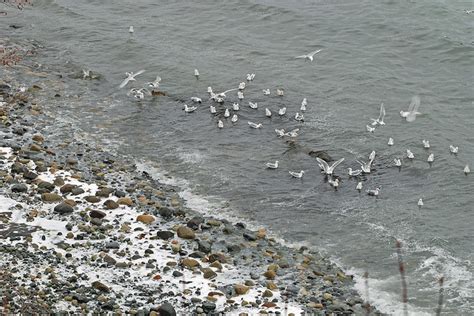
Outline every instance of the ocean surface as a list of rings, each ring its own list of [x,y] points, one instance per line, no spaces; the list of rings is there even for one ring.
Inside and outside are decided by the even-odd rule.
[[[437,306],[439,277],[445,277],[445,298],[444,315],[474,315],[474,174],[464,175],[463,168],[467,164],[474,169],[474,48],[473,36],[474,17],[472,1],[413,0],[231,1],[93,1],[36,1],[21,12],[7,7],[8,15],[0,18],[0,36],[33,40],[41,44],[38,69],[60,73],[69,102],[57,102],[52,95],[48,110],[57,113],[58,120],[50,127],[73,126],[77,139],[91,139],[135,160],[143,168],[164,179],[180,184],[190,204],[199,209],[265,226],[288,243],[305,244],[321,251],[356,276],[357,288],[365,295],[363,273],[369,272],[369,298],[381,311],[396,315],[402,313],[400,281],[395,245],[397,239],[401,241],[407,274],[410,315],[433,315]],[[210,114],[207,87],[211,86],[217,92],[237,87],[247,73],[256,73],[255,81],[248,83],[236,125],[223,117],[222,112],[237,101],[235,92],[229,93],[217,116]],[[342,179],[336,192],[321,174],[314,158],[306,154],[311,150],[323,150],[335,159],[346,158],[335,171]],[[161,90],[168,95],[138,101],[127,96],[127,90],[153,80],[158,75],[162,77]],[[364,189],[360,195],[355,188],[358,180],[347,176],[347,167],[358,168],[357,159],[366,160],[373,149],[377,154],[372,173],[362,177]],[[413,95],[421,97],[420,116],[410,124],[399,116],[399,110],[406,110]],[[294,146],[275,135],[274,128],[300,128],[300,134]],[[385,125],[368,134],[365,125],[377,117],[382,101],[386,109]],[[125,89],[118,89],[125,72],[147,70]],[[193,95],[204,99],[196,112],[185,114],[183,105]],[[304,123],[293,120],[303,98],[309,100]],[[265,118],[265,106],[275,113],[282,105],[288,108],[286,117]],[[401,170],[393,166],[393,158],[406,156],[407,148],[414,152],[414,162],[404,158]],[[293,57],[321,48],[313,63]],[[95,80],[82,80],[82,69],[89,69],[100,77]],[[279,160],[281,166],[275,170],[265,169],[265,162]],[[369,197],[364,190],[381,187],[379,198]],[[303,179],[290,178],[289,171],[306,170]],[[247,120],[264,123],[260,130],[249,128]],[[458,155],[450,154],[449,145],[460,146]],[[285,88],[285,97],[275,96],[276,88]],[[248,101],[258,102],[259,110],[249,109]],[[430,140],[431,150],[423,149],[422,139]],[[425,161],[431,152],[436,160],[431,166]],[[262,89],[271,88],[272,96],[263,96]],[[388,137],[394,137],[395,146],[387,146]],[[217,129],[218,118],[224,121],[224,129]],[[420,197],[425,203],[420,210],[416,204]],[[195,67],[200,71],[199,81],[194,76]],[[130,25],[134,25],[134,35],[127,32]]]

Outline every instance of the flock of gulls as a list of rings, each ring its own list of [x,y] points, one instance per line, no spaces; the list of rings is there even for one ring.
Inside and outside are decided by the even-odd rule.
[[[221,92],[215,92],[210,86],[207,90],[209,102],[209,112],[214,115],[221,114],[223,109],[223,117],[230,120],[234,125],[239,119],[238,113],[245,97],[244,93],[245,89],[255,78],[255,73],[246,74],[246,80],[239,83],[237,87]],[[342,158],[329,165],[324,159],[315,158],[322,172],[327,178],[328,183],[337,190],[340,184],[340,177],[334,175],[335,169],[345,160]],[[146,87],[129,89],[127,95],[139,100],[158,92],[161,79],[158,75],[154,81],[146,83]],[[377,153],[373,150],[368,157],[367,161],[356,160],[360,165],[359,169],[348,168],[348,176],[356,178],[360,176],[370,174],[372,166]],[[420,101],[419,96],[413,96],[407,110],[400,110],[400,116],[408,122],[414,122],[419,113]],[[367,132],[374,133],[377,128],[386,125],[384,121],[386,113],[383,102],[380,107],[379,116],[366,125]],[[184,104],[183,108],[184,112],[189,113],[196,111],[203,102],[201,98],[195,96],[190,98],[192,105]],[[300,129],[297,128],[289,131],[282,129],[274,129],[278,137],[294,139],[298,137]],[[298,123],[304,123],[304,113],[308,105],[308,98],[303,98],[299,111],[292,116]],[[146,70],[141,70],[135,73],[131,72],[125,73],[126,77],[120,85],[121,89],[132,81],[136,81],[137,76],[143,74]],[[281,107],[275,115],[269,108],[265,108],[265,117],[270,118],[274,115],[287,116],[287,107]],[[313,62],[314,58],[321,50],[317,50],[294,58],[303,59]],[[265,167],[269,169],[279,169],[279,160],[265,163]],[[368,195],[378,197],[381,187],[365,190]],[[259,129],[263,128],[263,123],[248,121],[247,123],[250,128]],[[306,171],[288,171],[293,178],[302,178]],[[403,159],[398,157],[393,160],[393,166],[401,168]],[[415,158],[414,154],[410,149],[406,149],[406,158],[411,161]],[[257,110],[260,106],[255,102],[248,101],[249,109]],[[456,146],[450,145],[450,153],[456,155],[460,149]],[[284,97],[284,89],[279,88],[275,90],[276,96]],[[430,141],[423,139],[422,144],[425,149],[430,150]],[[436,157],[431,152],[426,161],[431,165]],[[218,118],[217,125],[219,129],[224,128],[224,120]],[[356,188],[360,193],[363,189],[363,183],[358,181]],[[262,89],[263,96],[271,95],[271,89]],[[226,101],[231,93],[236,94],[236,100]],[[394,146],[394,139],[390,137],[387,142],[388,146]],[[468,164],[463,170],[466,175],[471,172]],[[194,69],[194,75],[198,80],[200,75],[198,69]],[[425,205],[421,197],[417,203],[419,207]],[[130,32],[133,33],[133,27],[130,27]],[[217,107],[221,107],[218,112]]]

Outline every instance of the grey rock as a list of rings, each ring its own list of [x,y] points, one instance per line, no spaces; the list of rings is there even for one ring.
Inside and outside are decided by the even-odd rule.
[[[73,207],[72,207],[68,204],[63,202],[59,204],[54,207],[54,212],[57,213],[62,214],[60,215],[71,213],[73,212]]]
[[[197,242],[198,246],[198,250],[206,254],[211,252],[211,243],[210,243],[207,241],[200,240]]]
[[[158,312],[160,316],[176,316],[176,312],[173,306],[169,303],[167,302],[165,302],[159,307]]]
[[[17,192],[21,193],[22,192],[26,192],[28,189],[27,185],[26,185],[22,183],[20,184],[16,184],[11,187],[11,191],[13,192]]]
[[[161,239],[166,240],[170,239],[174,237],[174,232],[170,231],[158,231],[157,233],[157,237]]]

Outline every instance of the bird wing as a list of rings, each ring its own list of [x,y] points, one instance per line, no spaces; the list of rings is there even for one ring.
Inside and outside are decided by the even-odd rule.
[[[308,56],[313,56],[321,51],[321,49],[314,51],[308,54]]]
[[[381,103],[380,110],[379,118],[378,119],[379,121],[383,121],[384,118],[386,113],[385,108],[383,103]]]
[[[375,151],[372,151],[370,155],[369,156],[369,160],[372,162],[374,159],[376,154]]]
[[[145,72],[145,70],[141,69],[143,70],[140,70],[136,73],[133,74],[133,77],[135,77]]]
[[[316,159],[319,165],[323,170],[325,172],[327,172],[329,170],[329,166],[326,161],[325,161],[322,159],[318,157],[316,157]]]
[[[309,56],[307,55],[301,55],[299,56],[294,57],[296,58],[306,58]]]
[[[410,112],[417,112],[420,105],[420,100],[419,96],[415,95],[416,96],[413,96],[409,107],[408,110]]]
[[[126,86],[130,80],[129,76],[128,78],[124,79],[120,85],[119,88],[122,88]]]
[[[156,83],[160,83],[162,79],[160,76],[157,76],[154,82]]]
[[[226,94],[228,92],[238,90],[238,88],[233,88],[235,89],[230,89],[220,93],[218,94]]]
[[[344,161],[344,158],[341,158],[341,159],[335,162],[330,168],[331,171],[333,171],[338,165]]]

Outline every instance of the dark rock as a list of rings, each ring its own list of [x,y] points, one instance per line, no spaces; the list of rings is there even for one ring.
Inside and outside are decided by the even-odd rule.
[[[202,303],[202,309],[207,313],[208,313],[215,310],[216,308],[216,304],[212,302],[207,301]]]
[[[96,203],[100,202],[100,197],[94,196],[87,196],[84,198],[87,202],[92,203]]]
[[[76,186],[76,185],[69,184],[65,184],[60,188],[60,192],[64,194],[66,193],[70,193]]]
[[[217,275],[217,273],[213,270],[210,268],[205,268],[201,269],[202,274],[203,272],[203,277],[207,279],[211,279],[216,277]]]
[[[89,212],[89,216],[93,218],[96,218],[101,219],[105,217],[106,215],[106,213],[98,210],[92,210]]]
[[[238,222],[240,223],[236,223],[235,226],[236,227],[240,229],[245,229],[246,227],[244,223]]]
[[[110,265],[115,265],[117,262],[114,258],[108,255],[106,255],[103,257],[103,261],[109,264]]]
[[[16,173],[18,174],[23,173],[27,171],[27,167],[24,165],[18,162],[14,162],[11,168],[11,173]]]
[[[110,291],[109,287],[99,281],[95,281],[92,283],[92,287],[100,291],[104,292],[109,293]]]
[[[28,189],[27,185],[26,185],[22,183],[20,184],[15,184],[11,187],[11,191],[13,192],[17,192],[21,193],[22,192],[26,192]]]
[[[43,181],[38,184],[38,188],[44,190],[43,193],[48,192],[50,192],[54,190],[55,189],[55,185],[53,183],[45,182],[47,181]]]
[[[220,253],[214,253],[209,256],[209,262],[212,262],[217,261],[221,263],[226,263],[226,260],[224,255]]]
[[[111,200],[107,200],[102,204],[108,209],[115,209],[119,207],[119,203],[118,205],[115,201]]]
[[[68,204],[63,202],[59,204],[54,207],[54,212],[61,214],[73,213],[73,208]]]
[[[193,217],[192,219],[187,222],[187,226],[192,229],[194,230],[198,230],[200,225],[200,224],[204,222],[204,219],[201,217]]]
[[[162,207],[159,209],[159,213],[162,218],[169,219],[173,217],[174,215],[174,211],[166,207]]]
[[[172,275],[175,277],[179,277],[183,276],[183,273],[180,272],[176,270],[174,271],[173,271]]]
[[[254,233],[243,233],[243,236],[246,240],[251,241],[256,241],[257,239],[256,234]]]
[[[102,224],[102,219],[96,218],[91,218],[90,223],[97,226],[101,226]]]
[[[198,248],[198,250],[206,254],[211,252],[211,249],[212,245],[207,241],[200,240],[197,242]]]
[[[118,190],[115,190],[114,195],[119,198],[125,197],[126,195],[126,193],[122,191]]]
[[[103,197],[109,197],[109,196],[114,190],[110,188],[102,188],[98,190],[95,194],[96,196]]]
[[[110,241],[105,244],[105,247],[109,249],[118,249],[120,248],[120,244],[116,241]]]
[[[174,232],[170,231],[158,231],[157,234],[158,238],[165,240],[169,239],[174,237]]]
[[[166,302],[165,302],[159,307],[158,312],[160,316],[176,316],[176,312],[172,305],[170,303]]]
[[[80,187],[76,187],[72,189],[71,192],[72,195],[77,195],[85,193],[85,191]]]
[[[23,175],[24,178],[29,180],[33,180],[37,178],[38,176],[37,174],[33,172],[28,170],[29,171],[24,172]]]
[[[320,151],[310,150],[307,154],[314,158],[319,158],[328,162],[332,161],[333,159],[328,153],[324,151]]]
[[[236,253],[241,251],[241,247],[240,246],[236,244],[231,244],[233,245],[228,245],[227,248],[228,252],[231,253]]]
[[[198,251],[194,252],[190,254],[189,253],[189,257],[196,258],[204,258],[206,254],[202,252]]]

